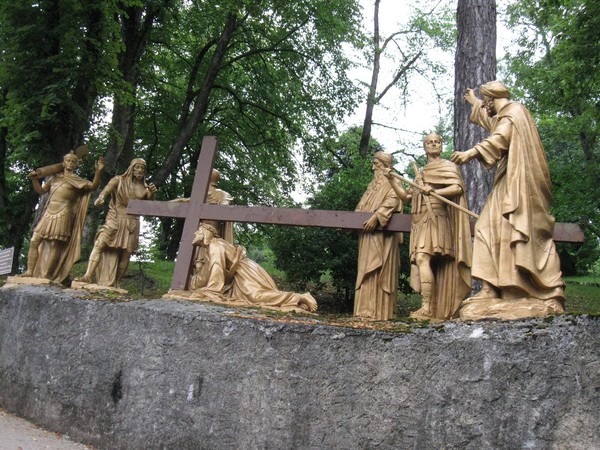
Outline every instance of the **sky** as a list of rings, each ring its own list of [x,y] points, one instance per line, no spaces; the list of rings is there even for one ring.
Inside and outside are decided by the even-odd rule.
[[[382,104],[376,107],[374,113],[374,122],[383,125],[373,127],[372,136],[378,140],[388,152],[394,153],[401,149],[417,152],[422,151],[421,140],[423,133],[434,129],[443,115],[451,125],[452,121],[452,111],[447,109],[447,105],[438,103],[433,87],[422,78],[417,76],[411,80],[405,107],[399,90],[390,90],[383,99]],[[380,34],[385,38],[398,29],[408,16],[411,2],[400,0],[380,0]],[[447,75],[436,84],[436,89],[450,100],[453,96],[454,86],[454,55],[437,50],[434,56],[437,61],[441,62],[448,68]],[[350,126],[358,125],[362,127],[366,105],[362,103],[339,127],[340,131]],[[372,33],[374,0],[360,0],[363,8],[364,24],[365,30]],[[381,65],[382,69],[379,81],[379,87],[385,86],[392,77],[394,62],[390,60],[384,60]],[[507,41],[507,30],[502,26],[502,22],[498,20],[498,46],[497,50],[498,60],[504,55],[503,43]],[[368,83],[371,76],[371,67],[353,69],[351,75],[356,80]],[[457,0],[442,0],[441,3],[449,5],[455,10]],[[498,0],[499,8],[506,1]],[[434,1],[430,0],[426,3],[433,5]]]

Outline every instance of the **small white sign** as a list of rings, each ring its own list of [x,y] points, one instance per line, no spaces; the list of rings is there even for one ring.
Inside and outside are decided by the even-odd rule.
[[[14,247],[0,250],[0,275],[2,275],[10,273],[12,269],[12,265],[14,253]]]

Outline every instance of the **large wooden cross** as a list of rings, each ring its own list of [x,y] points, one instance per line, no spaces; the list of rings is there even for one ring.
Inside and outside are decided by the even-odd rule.
[[[203,140],[189,203],[140,200],[130,200],[126,211],[130,214],[178,218],[185,220],[174,272],[170,289],[185,291],[190,272],[193,253],[193,236],[201,220],[210,220],[318,227],[362,230],[364,222],[370,218],[373,213],[365,212],[318,210],[291,208],[256,207],[225,205],[214,205],[205,203],[207,196],[214,161],[217,149],[217,139],[213,136],[206,136]],[[577,224],[556,223],[553,239],[561,241],[579,242],[583,241],[583,234]],[[408,214],[394,214],[384,230],[388,231],[410,232],[412,216]]]

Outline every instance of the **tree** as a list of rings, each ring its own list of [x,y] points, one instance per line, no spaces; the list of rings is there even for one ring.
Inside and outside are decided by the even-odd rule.
[[[598,239],[600,235],[600,196],[597,187],[600,182],[600,148],[598,140],[600,133],[600,56],[600,3],[588,0],[537,0],[532,2],[516,1],[508,8],[509,24],[518,34],[516,49],[507,55],[508,69],[515,95],[524,99],[536,120],[544,146],[548,155],[554,187],[553,213],[559,221],[576,222],[581,224],[588,238],[583,246],[576,247],[564,245],[558,247],[564,267],[579,271],[586,270],[598,257]],[[571,265],[563,262],[575,260]]]
[[[357,270],[358,246],[358,234],[332,229],[289,227],[277,227],[270,231],[270,245],[274,253],[276,266],[286,272],[289,281],[296,284],[299,289],[304,289],[308,283],[318,284],[322,276],[327,273],[331,276],[333,286],[344,295],[346,310],[351,311]],[[361,134],[361,128],[352,128],[341,135],[338,140],[330,139],[325,144],[330,158],[329,163],[322,166],[324,183],[314,187],[307,204],[312,209],[340,210],[349,211],[354,210],[372,177],[371,159],[358,156],[358,144]],[[376,140],[371,140],[370,154],[382,149]]]
[[[114,3],[95,0],[84,2],[59,2],[43,0],[33,4],[26,2],[4,2],[0,10],[0,84],[2,88],[0,103],[0,159],[3,175],[0,179],[0,224],[3,245],[16,247],[13,271],[17,269],[18,259],[37,199],[24,175],[31,169],[62,160],[63,155],[83,142],[94,120],[97,109],[96,98],[106,94],[105,87],[114,79],[115,60],[119,46],[115,38],[116,30],[112,17],[116,12]]]
[[[453,28],[450,24],[451,17],[447,9],[439,7],[442,2],[438,1],[432,8],[428,1],[428,10],[422,10],[418,4],[413,6],[412,15],[405,27],[384,38],[380,35],[380,0],[374,0],[373,34],[367,47],[370,53],[368,57],[372,64],[371,78],[367,93],[365,117],[363,123],[361,139],[359,146],[359,153],[363,158],[367,156],[373,123],[373,114],[375,108],[392,88],[396,87],[406,95],[410,77],[415,74],[419,74],[434,83],[435,74],[444,70],[430,58],[427,51],[434,47],[448,49],[453,37]],[[382,59],[385,55],[398,61],[391,78],[383,88],[378,92]]]
[[[486,137],[486,130],[469,122],[470,106],[465,102],[463,97],[467,88],[477,89],[480,85],[496,79],[496,2],[492,0],[459,0],[457,8],[457,45],[455,57],[454,136],[454,147],[458,150],[468,150]],[[466,186],[469,208],[475,212],[479,213],[484,205],[493,183],[493,173],[488,171],[477,161],[472,161],[461,167]]]
[[[203,134],[218,134],[222,143],[218,164],[226,180],[236,180],[235,195],[240,203],[274,204],[289,194],[296,173],[292,153],[298,148],[306,158],[315,157],[322,136],[333,133],[335,122],[355,103],[354,88],[345,73],[350,63],[342,50],[342,44],[358,42],[357,1],[303,0],[291,3],[279,0],[206,2],[173,0],[68,1],[60,2],[45,0],[31,4],[15,2],[0,7],[0,147],[3,175],[0,179],[1,230],[6,232],[1,244],[22,243],[37,200],[22,183],[28,170],[59,160],[65,152],[87,140],[96,156],[105,146],[109,176],[128,163],[132,156],[145,157],[164,198],[188,195]],[[113,98],[113,114],[107,127],[103,119],[110,110],[105,105],[105,99]]]

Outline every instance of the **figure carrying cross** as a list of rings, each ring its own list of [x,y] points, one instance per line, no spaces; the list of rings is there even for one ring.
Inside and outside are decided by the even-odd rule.
[[[212,168],[217,148],[217,138],[208,135],[203,141],[189,203],[180,203],[153,201],[129,201],[128,214],[150,215],[185,219],[183,231],[171,286],[172,290],[187,290],[192,264],[194,233],[203,219],[223,221],[336,228],[363,231],[366,222],[373,216],[372,212],[311,210],[295,208],[279,208],[224,205],[211,205],[206,202]],[[576,224],[555,224],[555,239],[567,241],[581,241],[584,237]],[[395,213],[384,228],[387,232],[400,231],[408,232],[411,228],[411,215]]]

